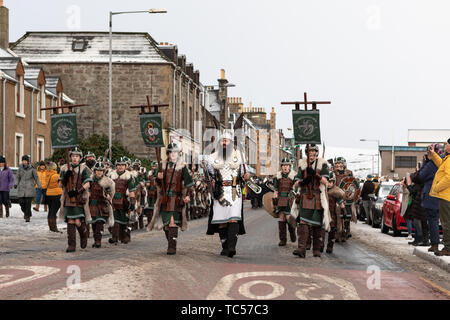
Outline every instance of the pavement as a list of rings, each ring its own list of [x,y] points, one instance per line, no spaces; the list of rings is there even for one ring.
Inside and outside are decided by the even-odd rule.
[[[385,244],[397,250],[398,254],[405,255],[414,255],[431,263],[439,267],[448,272],[450,272],[450,256],[437,256],[433,253],[428,251],[429,246],[425,247],[415,247],[408,244],[409,240],[406,239],[407,234],[403,233],[401,237],[394,237],[391,229],[388,234],[382,234],[380,228],[373,228],[363,222],[358,221],[358,225],[354,225],[354,229],[358,230],[370,236],[370,238],[380,244]],[[439,245],[440,251],[443,247],[443,245]]]
[[[167,243],[162,231],[147,232],[143,231],[133,232],[130,244],[114,246],[107,243],[108,235],[104,236],[102,249],[91,249],[92,237],[87,249],[67,254],[65,250],[67,241],[65,234],[35,233],[31,227],[28,233],[6,235],[0,230],[0,299],[7,300],[25,299],[62,300],[72,299],[91,300],[186,300],[270,300],[410,300],[450,300],[449,274],[411,254],[405,255],[397,250],[391,251],[384,250],[404,246],[399,239],[393,240],[386,236],[375,242],[380,234],[366,231],[368,226],[362,224],[352,225],[353,238],[342,244],[336,244],[334,254],[323,254],[321,258],[314,258],[309,250],[305,260],[292,255],[297,243],[290,243],[285,247],[278,247],[278,222],[262,210],[249,210],[247,205],[245,220],[247,234],[239,237],[235,259],[220,256],[220,242],[218,235],[206,236],[206,219],[190,221],[188,231],[179,234],[177,256],[166,256]],[[44,218],[44,214],[36,214],[30,226]],[[0,224],[6,223],[4,218]]]

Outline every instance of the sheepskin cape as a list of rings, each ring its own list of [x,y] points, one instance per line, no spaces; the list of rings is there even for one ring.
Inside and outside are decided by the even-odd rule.
[[[85,222],[88,223],[92,221],[92,219],[89,208],[89,192],[88,190],[84,190],[82,197],[84,199],[85,203],[83,207],[85,214]],[[64,212],[65,196],[67,191],[65,186],[62,186],[63,190],[60,201],[60,210],[58,216],[58,220],[60,221],[64,221]],[[84,170],[85,169],[89,169],[86,164],[82,163],[77,167],[73,170],[73,174],[76,175],[81,174]],[[65,173],[68,169],[68,165],[66,164],[61,167],[61,172]]]
[[[150,233],[153,229],[158,230],[162,230],[164,226],[160,212],[161,202],[162,199],[161,194],[161,188],[158,182],[157,187],[157,198],[154,207],[153,216],[151,221],[148,225],[147,229]],[[182,209],[182,224],[181,231],[185,232],[188,228],[187,218],[186,205],[184,205]],[[185,167],[185,163],[179,159],[176,164],[175,169],[176,171],[180,171]],[[182,181],[182,198],[184,199],[187,194],[187,189],[184,185],[184,181]],[[163,160],[161,166],[161,168],[164,170],[167,164],[167,160]]]
[[[331,217],[329,209],[327,186],[321,183],[319,188],[320,190],[320,198],[321,204],[324,209],[323,219],[322,226],[327,232],[330,231],[330,227]],[[325,163],[328,167],[328,163],[324,158],[319,158],[315,161],[317,161],[317,168],[321,170]],[[308,166],[307,159],[301,159],[299,163],[299,169],[303,171],[307,169]],[[291,216],[294,210],[296,211],[295,216],[297,219],[298,215],[298,206],[294,203],[291,209]],[[312,166],[315,167],[316,163]]]

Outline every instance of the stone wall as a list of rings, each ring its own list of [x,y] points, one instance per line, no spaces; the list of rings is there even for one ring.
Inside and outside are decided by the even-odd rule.
[[[170,107],[161,109],[163,116],[163,127],[166,128],[172,125],[172,111],[173,99],[172,95],[173,79],[173,69],[172,65],[144,64],[114,64],[113,69],[113,95],[112,124],[113,140],[121,143],[133,153],[140,157],[148,157],[149,150],[143,143],[139,127],[139,117],[140,109],[129,109],[130,106],[147,104],[146,95],[152,95],[152,103],[158,104],[162,103],[171,105]],[[109,64],[41,64],[47,75],[57,75],[61,77],[65,93],[79,104],[87,104],[91,106],[76,109],[79,135],[84,138],[94,134],[109,134]]]

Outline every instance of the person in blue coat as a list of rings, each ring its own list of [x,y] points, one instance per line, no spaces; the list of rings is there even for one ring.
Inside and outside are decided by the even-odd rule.
[[[422,192],[422,201],[421,206],[427,210],[427,217],[429,226],[431,246],[428,250],[430,252],[434,252],[438,250],[438,246],[440,241],[439,234],[439,203],[437,198],[430,196],[430,192],[435,175],[438,169],[436,165],[431,160],[428,155],[425,155],[424,163],[419,172],[419,178],[424,184]],[[436,153],[440,154],[440,148],[438,144],[434,144],[433,148]]]

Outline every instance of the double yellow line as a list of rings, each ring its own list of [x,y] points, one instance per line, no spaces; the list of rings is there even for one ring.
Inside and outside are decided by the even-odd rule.
[[[448,296],[449,298],[450,296],[450,291],[434,283],[433,282],[422,277],[419,278],[431,286],[435,289]]]

